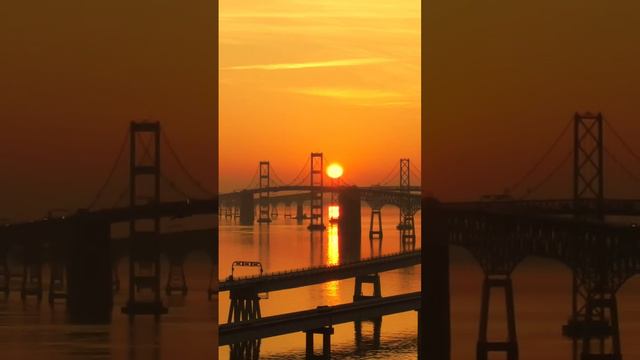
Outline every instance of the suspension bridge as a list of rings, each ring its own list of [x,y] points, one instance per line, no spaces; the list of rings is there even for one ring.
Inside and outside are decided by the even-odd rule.
[[[485,360],[490,352],[504,352],[510,360],[519,358],[511,274],[520,262],[528,256],[548,257],[565,263],[574,273],[572,311],[562,333],[573,340],[575,359],[622,359],[616,292],[625,282],[640,271],[640,245],[637,227],[610,222],[612,215],[631,217],[640,215],[640,201],[633,199],[611,199],[605,197],[605,158],[634,184],[640,183],[640,176],[604,142],[605,126],[631,161],[640,161],[640,157],[613,126],[599,114],[575,114],[551,146],[526,174],[510,187],[509,193],[470,202],[444,203],[421,197],[421,187],[413,185],[420,171],[404,158],[388,177],[400,176],[394,185],[386,179],[373,186],[355,186],[345,182],[324,184],[322,153],[313,153],[298,175],[292,181],[282,181],[268,161],[260,162],[254,178],[244,190],[216,195],[190,174],[166,136],[161,136],[159,123],[132,123],[107,179],[90,205],[76,212],[56,216],[52,210],[45,218],[27,222],[8,223],[0,228],[0,275],[1,287],[8,293],[12,273],[7,264],[6,257],[17,253],[23,265],[21,295],[42,297],[41,268],[46,261],[51,267],[50,299],[66,298],[71,320],[84,322],[109,321],[114,288],[113,257],[113,242],[109,228],[115,223],[129,223],[129,235],[122,241],[129,256],[129,299],[122,311],[127,314],[162,314],[168,310],[162,303],[160,279],[160,253],[183,254],[192,246],[212,255],[212,270],[216,265],[217,238],[215,230],[191,233],[192,242],[182,241],[179,234],[160,234],[160,219],[212,214],[239,219],[242,225],[271,221],[278,204],[284,205],[292,219],[291,204],[296,204],[296,221],[308,220],[309,231],[323,231],[325,193],[339,193],[341,235],[359,239],[361,203],[367,203],[371,209],[370,238],[383,237],[379,211],[388,204],[400,207],[399,227],[403,242],[415,243],[414,215],[422,210],[425,239],[422,252],[423,306],[418,310],[425,355],[436,358],[447,358],[449,352],[448,249],[450,245],[462,246],[473,254],[485,272],[476,359]],[[505,292],[508,336],[497,342],[488,338],[489,292],[494,287]],[[573,196],[563,199],[533,198],[565,169],[573,157]],[[117,194],[115,203],[100,207],[123,159],[129,144],[128,184]],[[161,169],[160,150],[164,146],[187,181],[200,195],[192,196]],[[235,331],[260,320],[252,294],[236,303],[241,314],[233,324]],[[553,157],[573,126],[573,145],[543,177],[516,196]],[[308,333],[321,332],[330,336],[330,324],[318,329],[307,329]],[[236,353],[246,356],[252,347],[245,342]],[[136,297],[140,289],[148,289],[152,295],[143,299]],[[304,202],[309,204],[309,215],[299,210]],[[173,201],[161,201],[169,192],[173,192]],[[183,276],[176,289],[187,289]],[[181,271],[181,258],[171,262]],[[175,240],[158,241],[161,236]],[[120,205],[128,197],[128,204]]]

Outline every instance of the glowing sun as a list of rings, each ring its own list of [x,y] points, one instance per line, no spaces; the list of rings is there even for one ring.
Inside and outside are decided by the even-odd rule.
[[[343,175],[344,171],[343,167],[338,163],[332,163],[327,167],[326,172],[329,177],[334,179],[338,179],[339,178]]]

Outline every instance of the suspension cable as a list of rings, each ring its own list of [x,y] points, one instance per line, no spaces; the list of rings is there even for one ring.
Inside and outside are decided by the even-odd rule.
[[[545,178],[532,188],[527,191],[524,195],[520,197],[520,200],[524,200],[530,195],[536,192],[557,174],[562,168],[566,164],[573,154],[573,150],[567,153],[567,154],[558,165],[554,168],[552,170]]]
[[[118,164],[119,164],[129,139],[129,132],[127,128],[127,130],[115,160],[105,181],[98,191],[94,199],[89,205],[86,209],[92,209],[98,202],[101,198],[104,192],[110,183],[117,169]]]
[[[553,151],[568,131],[573,121],[568,121],[564,127],[560,134],[551,145],[544,153],[543,155],[534,165],[529,171],[510,187],[510,191],[514,191],[524,184],[527,179],[532,175],[548,157]]]
[[[637,175],[623,164],[613,153],[609,151],[607,147],[603,147],[606,154],[612,160],[633,180],[639,183],[640,183],[640,176]]]
[[[624,139],[620,134],[613,126],[610,122],[605,119],[604,121],[606,126],[611,130],[614,135],[621,143],[626,150],[638,161],[640,161],[640,155],[638,155]]]
[[[209,196],[214,196],[214,194],[204,187],[198,179],[196,179],[186,167],[182,161],[173,147],[165,131],[161,134],[163,134],[163,140],[167,146],[170,153],[176,161],[179,167],[191,182],[202,192]]]

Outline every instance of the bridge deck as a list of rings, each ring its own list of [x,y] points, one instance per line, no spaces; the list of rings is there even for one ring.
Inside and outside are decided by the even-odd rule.
[[[245,277],[233,280],[220,281],[220,291],[227,291],[250,288],[259,292],[275,291],[316,284],[325,282],[350,278],[357,276],[393,270],[395,269],[417,265],[421,262],[421,250],[409,251],[411,252],[398,253],[377,257],[370,258],[355,262],[347,263],[339,265],[331,265],[284,271],[272,273],[260,276]]]
[[[230,324],[224,324],[219,327],[219,347],[253,339],[259,339],[276,336],[328,326],[360,320],[365,320],[387,315],[420,309],[421,296],[419,292],[399,295],[365,300],[354,303],[323,307],[315,309],[267,317],[259,319]]]

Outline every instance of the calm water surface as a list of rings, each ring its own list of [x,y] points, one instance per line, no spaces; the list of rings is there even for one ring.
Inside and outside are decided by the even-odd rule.
[[[170,305],[169,313],[158,322],[148,317],[139,317],[132,323],[119,312],[126,299],[125,291],[116,294],[112,324],[97,326],[77,326],[66,323],[64,303],[51,308],[44,299],[39,306],[33,297],[23,304],[17,291],[12,292],[8,299],[0,298],[0,347],[4,359],[215,359],[219,353],[221,360],[228,360],[228,348],[215,346],[214,327],[219,309],[221,322],[227,321],[228,293],[221,293],[218,310],[207,300],[206,293],[210,276],[210,266],[205,254],[190,254],[186,263],[189,291],[186,299],[176,295],[164,301]],[[315,265],[336,263],[346,257],[359,256],[363,258],[378,254],[378,242],[372,248],[368,239],[369,209],[363,211],[363,235],[359,255],[356,250],[347,254],[333,231],[324,231],[322,238],[312,238],[306,227],[286,222],[281,218],[268,226],[243,227],[223,222],[220,228],[220,278],[229,276],[232,260],[259,260],[268,272]],[[571,342],[561,337],[561,325],[566,321],[570,308],[571,272],[561,264],[548,260],[530,258],[520,265],[513,275],[514,280],[520,359],[570,360],[571,356]],[[479,302],[482,272],[466,251],[454,247],[451,277],[453,356],[455,360],[473,359],[478,327]],[[382,322],[381,346],[376,350],[372,345],[372,324],[363,324],[364,349],[356,349],[353,324],[337,325],[332,340],[333,356],[338,359],[416,359],[416,313],[409,312],[385,317]],[[352,302],[354,281],[350,279],[313,286],[270,293],[261,305],[264,316],[314,308],[320,305],[332,305]],[[618,295],[624,359],[640,359],[640,279],[634,278],[623,287]],[[262,340],[261,359],[302,359],[304,355],[304,334],[298,333]],[[420,289],[420,266],[382,273],[381,279],[383,296],[416,291]],[[396,252],[400,249],[397,229],[398,214],[396,209],[385,207],[383,220],[385,232],[381,248],[383,254]],[[497,338],[506,331],[503,326],[504,313],[499,296],[494,296],[496,307],[492,309],[491,332]],[[120,275],[126,290],[126,259],[120,262]],[[43,278],[47,279],[46,266]]]
[[[571,359],[571,341],[561,336],[561,327],[570,315],[571,293],[571,272],[563,264],[547,259],[529,258],[520,264],[513,275],[515,292],[517,324],[521,360],[567,360]],[[340,238],[331,231],[325,231],[321,239],[312,237],[306,227],[279,219],[269,225],[244,227],[222,222],[220,234],[220,278],[230,275],[232,260],[259,260],[268,272],[325,264],[338,263],[340,259],[359,255],[341,253]],[[467,251],[452,247],[451,288],[452,344],[453,360],[475,359],[475,346],[477,341],[482,271]],[[410,312],[384,317],[382,323],[381,345],[378,350],[372,347],[356,349],[353,324],[337,325],[332,340],[332,354],[334,359],[416,359],[416,313]],[[269,299],[261,301],[262,315],[267,316],[314,308],[320,305],[333,305],[352,302],[354,280],[350,279],[301,288],[270,293]],[[634,278],[625,285],[618,294],[624,359],[640,359],[640,280]],[[261,359],[304,359],[305,341],[303,332],[265,339],[261,346]],[[382,294],[387,296],[420,290],[420,266],[381,273]],[[381,246],[382,254],[400,251],[399,233],[395,228],[398,222],[398,209],[385,207],[383,211],[384,239]],[[503,295],[497,292],[493,294],[489,332],[491,339],[501,340],[506,332]],[[363,227],[359,257],[364,258],[378,254],[379,243],[370,244],[368,237],[370,211],[363,207],[362,222]],[[229,304],[227,293],[221,293],[219,306],[221,322],[225,322]],[[370,344],[373,331],[370,323],[363,327],[363,335]],[[228,347],[221,347],[220,359],[229,359]],[[420,226],[418,214],[416,226],[419,232]],[[247,269],[245,275],[254,274]]]

